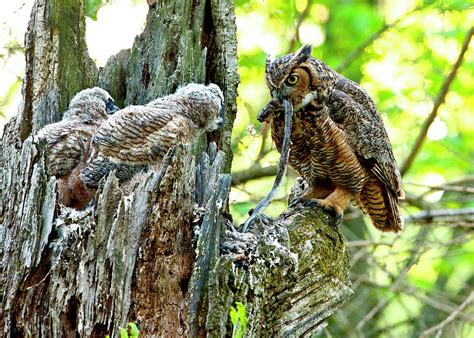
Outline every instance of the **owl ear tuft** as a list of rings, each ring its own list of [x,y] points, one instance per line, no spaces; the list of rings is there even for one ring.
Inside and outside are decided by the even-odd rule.
[[[306,58],[307,58],[311,56],[312,48],[313,47],[309,44],[303,46],[294,54],[299,56],[301,57]]]
[[[289,70],[291,71],[301,63],[306,61],[306,60],[311,56],[312,46],[308,44],[303,46],[293,54],[291,61],[287,64],[289,64]]]
[[[267,72],[270,66],[274,61],[275,59],[274,55],[268,55],[265,62],[265,69]]]

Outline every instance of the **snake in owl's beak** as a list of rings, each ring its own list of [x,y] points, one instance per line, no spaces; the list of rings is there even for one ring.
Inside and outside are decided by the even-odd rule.
[[[267,112],[271,109],[267,108],[274,104],[278,104],[278,107],[283,109],[285,121],[283,137],[280,160],[277,173],[275,179],[272,189],[268,194],[253,210],[251,215],[242,226],[242,232],[246,232],[249,226],[255,218],[259,216],[266,208],[275,196],[279,188],[286,173],[289,159],[292,125],[293,107],[290,101],[285,98],[281,104],[279,101],[271,100],[258,116],[263,118],[272,115]]]

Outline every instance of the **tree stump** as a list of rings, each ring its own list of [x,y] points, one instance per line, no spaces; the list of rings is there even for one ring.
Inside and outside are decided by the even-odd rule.
[[[140,320],[141,334],[168,336],[227,336],[233,331],[228,312],[236,300],[245,304],[249,321],[246,336],[272,335],[301,336],[317,332],[326,318],[339,308],[350,295],[347,253],[335,220],[321,211],[298,209],[291,210],[259,227],[254,234],[240,234],[233,229],[227,210],[231,179],[230,172],[232,157],[230,138],[236,113],[237,61],[234,11],[231,0],[151,2],[145,30],[136,40],[133,47],[112,57],[104,68],[98,71],[88,55],[84,39],[85,27],[83,1],[36,0],[27,32],[25,48],[27,67],[22,89],[23,101],[18,114],[5,128],[0,145],[0,236],[1,240],[0,283],[1,299],[0,330],[10,336],[117,336],[119,328]],[[74,210],[57,204],[56,179],[49,176],[45,164],[45,149],[34,141],[34,134],[46,124],[59,121],[71,97],[81,89],[98,85],[109,91],[120,104],[141,104],[172,92],[180,85],[189,82],[214,82],[220,86],[225,96],[226,123],[223,130],[206,134],[191,144],[177,146],[168,152],[160,169],[143,175],[139,183],[125,191],[113,175],[102,182],[92,204],[84,210]],[[245,247],[245,257],[243,261],[224,248],[233,241]]]

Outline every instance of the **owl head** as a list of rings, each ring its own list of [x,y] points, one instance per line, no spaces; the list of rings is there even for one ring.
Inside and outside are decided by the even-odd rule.
[[[320,103],[325,102],[328,96],[330,91],[334,86],[338,79],[338,75],[323,62],[315,58],[311,57],[311,45],[305,45],[296,52],[291,54],[284,55],[273,61],[268,58],[266,62],[266,68],[265,75],[268,88],[269,87],[273,100],[277,100],[281,102],[285,99],[289,100],[292,104],[295,112],[306,106],[314,100]]]
[[[119,109],[115,104],[113,99],[109,93],[103,89],[98,87],[94,87],[83,90],[77,93],[70,102],[68,111],[64,113],[64,117],[76,117],[88,119],[103,119],[119,110]]]
[[[217,85],[212,83],[208,85],[191,83],[183,87],[181,87],[171,96],[186,108],[182,110],[182,114],[189,118],[201,129],[208,131],[215,130],[223,126],[225,116],[224,105],[224,97],[222,91]]]

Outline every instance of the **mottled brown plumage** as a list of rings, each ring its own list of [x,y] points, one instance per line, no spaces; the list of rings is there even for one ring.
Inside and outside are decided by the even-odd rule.
[[[273,139],[279,152],[283,138],[284,117],[281,103],[283,99],[288,99],[293,104],[294,110],[289,163],[309,184],[309,189],[301,200],[306,202],[311,201],[340,215],[351,201],[369,215],[374,226],[383,231],[401,231],[403,224],[398,207],[398,201],[404,197],[400,175],[382,119],[369,95],[357,84],[334,71],[321,61],[310,56],[311,50],[310,46],[305,46],[295,53],[282,56],[273,62],[267,60],[266,69],[266,79],[273,98],[259,115],[259,120],[271,122]]]
[[[108,92],[100,88],[96,87],[83,90],[76,94],[70,103],[69,108],[64,114],[63,120],[46,126],[38,132],[37,139],[46,141],[47,148],[47,163],[49,174],[57,177],[58,202],[66,206],[81,209],[87,205],[96,191],[85,188],[80,178],[79,174],[89,154],[90,143],[93,135],[100,125],[107,120],[108,116],[118,110]]]
[[[102,177],[106,176],[110,171],[115,169],[117,177],[122,180],[128,180],[135,171],[152,166],[158,167],[168,150],[176,144],[190,142],[195,135],[221,127],[223,120],[223,94],[217,85],[211,84],[207,86],[199,84],[190,84],[178,89],[175,93],[151,102],[143,106],[133,106],[127,107],[118,112],[99,128],[93,138],[93,153],[86,166],[80,174],[87,185],[96,186]]]

